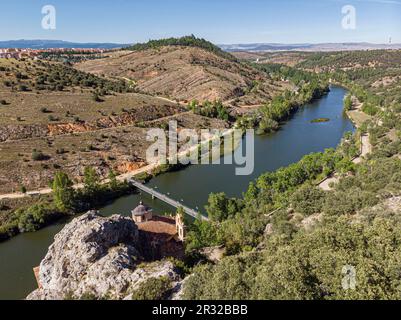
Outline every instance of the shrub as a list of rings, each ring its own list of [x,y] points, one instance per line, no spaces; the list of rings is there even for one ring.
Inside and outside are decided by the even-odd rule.
[[[20,210],[19,215],[18,224],[18,228],[21,233],[28,232],[33,232],[37,230],[43,226],[47,222],[49,217],[51,213],[49,209],[42,205],[35,205],[22,212]]]
[[[48,157],[41,152],[39,151],[33,150],[35,151],[33,151],[31,156],[32,160],[37,161],[43,161],[48,159]]]
[[[48,119],[50,122],[58,121],[59,119],[58,118],[53,116],[54,115],[50,115],[49,114]]]
[[[162,300],[166,298],[168,294],[172,287],[172,281],[167,277],[161,277],[159,278],[151,278],[140,284],[138,288],[132,292],[132,300]]]
[[[19,91],[24,92],[28,91],[28,87],[25,85],[19,85]]]
[[[43,108],[40,108],[40,111],[43,113],[48,113],[52,112],[45,107],[41,107]]]
[[[305,185],[298,189],[291,197],[290,201],[293,207],[296,211],[305,215],[309,215],[321,212],[324,203],[325,197],[325,193],[320,189],[316,187],[309,185]]]
[[[104,101],[100,98],[99,94],[95,93],[94,95],[93,93],[92,99],[93,101],[98,102],[102,102]]]

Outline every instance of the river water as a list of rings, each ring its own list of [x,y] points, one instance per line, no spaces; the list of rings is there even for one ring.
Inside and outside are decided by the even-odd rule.
[[[345,89],[333,86],[330,93],[321,99],[306,105],[302,108],[274,134],[255,137],[255,170],[251,176],[235,176],[235,165],[196,165],[188,167],[184,170],[164,174],[152,180],[149,185],[192,208],[198,208],[202,211],[210,193],[215,192],[225,192],[228,196],[239,197],[247,188],[249,183],[265,172],[272,171],[300,160],[303,156],[313,152],[318,152],[337,146],[345,132],[354,130],[352,123],[343,113],[343,99],[347,93]],[[64,221],[33,233],[20,235],[6,242],[0,244],[0,299],[22,299],[30,292],[36,288],[36,284],[33,273],[32,268],[39,265],[54,237],[64,227]],[[118,214],[129,215],[132,209],[136,207],[141,200],[153,208],[155,212],[161,214],[176,210],[146,195],[137,194],[121,198],[99,211],[105,215]],[[310,121],[318,118],[329,118],[330,122],[316,123]],[[243,152],[239,149],[234,152]]]

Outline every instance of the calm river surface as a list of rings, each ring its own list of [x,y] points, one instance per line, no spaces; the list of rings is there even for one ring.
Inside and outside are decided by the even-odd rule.
[[[305,155],[337,146],[345,132],[354,130],[352,123],[343,113],[343,99],[347,93],[345,89],[333,86],[330,93],[325,97],[300,109],[278,132],[271,135],[255,136],[255,170],[251,176],[235,176],[235,165],[201,165],[191,166],[181,171],[164,174],[152,180],[149,185],[165,193],[169,192],[172,198],[181,201],[189,207],[203,209],[211,192],[224,192],[230,196],[241,196],[251,182],[263,173],[274,170],[298,161]],[[39,265],[54,237],[63,227],[63,222],[46,228],[35,233],[20,235],[6,242],[0,244],[0,299],[22,299],[33,290],[36,286],[32,268]],[[145,195],[133,195],[118,199],[110,205],[100,210],[103,215],[120,214],[129,215],[132,209],[136,207],[141,199],[153,208],[156,213],[174,212],[174,209]],[[330,122],[318,123],[310,123],[316,118],[330,118]]]

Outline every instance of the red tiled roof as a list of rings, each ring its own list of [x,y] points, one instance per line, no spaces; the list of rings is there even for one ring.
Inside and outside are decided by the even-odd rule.
[[[153,216],[153,220],[147,222],[139,223],[138,224],[138,229],[141,231],[148,232],[156,234],[162,234],[170,236],[173,236],[177,234],[175,220],[167,217]]]

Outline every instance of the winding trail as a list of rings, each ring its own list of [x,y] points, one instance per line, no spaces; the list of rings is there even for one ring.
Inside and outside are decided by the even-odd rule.
[[[369,135],[365,135],[361,136],[361,150],[360,155],[352,160],[353,164],[358,164],[362,162],[366,156],[372,152],[372,146],[370,143],[369,139]],[[335,184],[339,182],[340,178],[338,174],[339,173],[334,172],[333,174],[318,184],[318,187],[325,191],[329,191],[332,190],[331,186],[330,186],[332,183]]]
[[[362,111],[363,103],[359,102],[356,97],[353,97],[353,106],[352,110],[346,112],[348,116],[357,128],[358,128],[367,120],[372,117],[368,115]],[[351,161],[355,164],[358,164],[362,162],[366,156],[372,152],[372,146],[370,142],[370,138],[368,134],[361,135],[360,145],[361,144],[360,154],[355,158]],[[333,183],[334,184],[338,183],[340,178],[338,173],[334,172],[333,174],[325,179],[317,185],[320,188],[325,191],[329,191],[333,189],[329,186]]]

